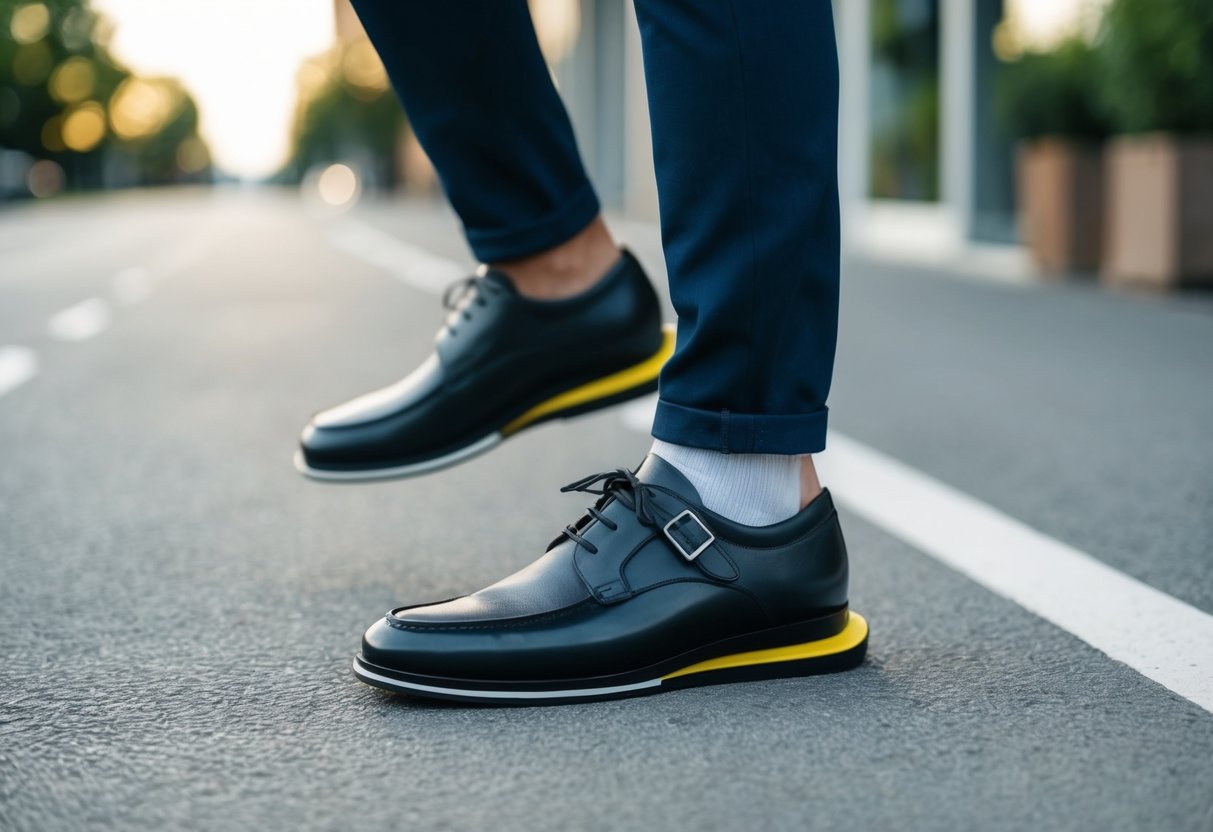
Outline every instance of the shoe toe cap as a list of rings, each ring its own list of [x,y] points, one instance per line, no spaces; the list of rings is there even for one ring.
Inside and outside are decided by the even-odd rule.
[[[300,450],[309,461],[323,461],[332,458],[335,462],[349,456],[351,451],[356,451],[359,443],[359,431],[324,428],[313,418],[302,430],[299,441]]]
[[[441,368],[436,356],[432,356],[400,382],[315,414],[303,430],[300,439],[300,451],[307,464],[334,465],[381,462],[385,459],[407,457],[441,437],[426,435],[435,432],[419,429],[430,423],[438,424],[432,405],[442,382]]]
[[[387,668],[421,674],[433,674],[442,672],[442,658],[444,653],[438,633],[412,630],[390,623],[390,616],[385,616],[368,628],[363,637],[361,653],[363,659],[372,664]]]

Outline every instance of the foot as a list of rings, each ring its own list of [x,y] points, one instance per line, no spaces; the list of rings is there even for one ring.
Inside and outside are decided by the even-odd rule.
[[[749,527],[728,520],[704,508],[689,481],[659,457],[651,454],[635,474],[626,470],[589,477],[564,488],[603,495],[576,524],[567,527],[536,563],[486,589],[446,602],[395,609],[367,631],[353,671],[365,683],[418,696],[487,703],[541,704],[614,698],[706,684],[821,673],[850,668],[862,662],[867,642],[867,622],[847,609],[847,553],[829,493],[825,491],[794,517],[773,526]]]
[[[505,274],[489,268],[453,287],[456,296],[447,298],[451,313],[437,337],[434,353],[408,377],[393,385],[316,415],[303,431],[295,466],[308,477],[326,480],[362,480],[412,476],[450,466],[484,452],[519,431],[551,419],[585,413],[654,391],[660,368],[673,349],[673,333],[662,328],[658,300],[638,261],[627,250],[594,287],[574,297],[556,301],[537,300],[521,295]]]

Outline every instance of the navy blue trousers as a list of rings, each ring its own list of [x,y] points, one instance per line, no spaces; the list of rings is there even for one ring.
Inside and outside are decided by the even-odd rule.
[[[837,327],[839,260],[837,157],[838,70],[830,0],[636,0],[650,110],[663,244],[678,327],[676,351],[663,370],[653,435],[668,442],[736,453],[802,454],[823,450]],[[572,127],[540,52],[525,0],[354,0],[354,6],[387,69],[417,137],[431,159],[476,256],[486,263],[533,254],[567,240],[596,218],[600,205],[578,154]]]

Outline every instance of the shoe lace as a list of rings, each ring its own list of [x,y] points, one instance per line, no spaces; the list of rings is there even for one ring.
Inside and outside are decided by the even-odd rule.
[[[613,471],[594,474],[580,479],[561,488],[561,493],[578,492],[601,495],[600,499],[587,509],[587,515],[613,531],[619,528],[617,524],[601,512],[612,498],[634,512],[643,526],[657,526],[657,520],[653,512],[652,488],[641,482],[630,470],[622,468]],[[598,554],[598,548],[581,535],[584,527],[579,520],[578,524],[566,526],[563,534],[583,547],[592,554]]]
[[[474,274],[448,285],[442,296],[442,304],[450,313],[447,320],[447,327],[452,335],[456,335],[456,324],[461,316],[465,320],[471,320],[474,306],[482,307],[487,306],[489,296],[497,294],[499,290],[484,274]]]

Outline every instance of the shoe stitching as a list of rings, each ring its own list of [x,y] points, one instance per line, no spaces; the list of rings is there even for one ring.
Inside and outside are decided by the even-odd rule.
[[[418,631],[458,631],[504,629],[526,626],[531,624],[564,617],[591,603],[596,603],[594,598],[588,598],[563,609],[535,615],[509,619],[502,619],[481,624],[463,624],[452,622],[431,624],[423,622],[411,622],[395,619],[389,614],[385,619],[386,623],[394,629]]]

